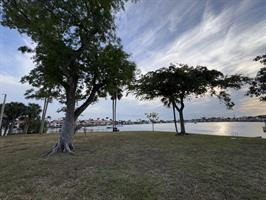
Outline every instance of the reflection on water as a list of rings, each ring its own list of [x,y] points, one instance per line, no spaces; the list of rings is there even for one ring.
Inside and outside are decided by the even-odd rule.
[[[266,136],[262,129],[264,123],[258,122],[207,122],[205,123],[186,123],[186,131],[189,133],[205,134],[216,135],[225,135],[238,136],[255,137]],[[137,124],[135,125],[130,125],[118,126],[120,131],[151,131],[152,127],[151,124]],[[155,131],[160,131],[173,132],[175,131],[173,123],[163,123],[161,124],[155,124]],[[96,127],[87,127],[85,132],[109,132],[113,129],[109,129],[105,126],[98,126]],[[49,132],[58,132],[58,129],[49,129],[48,133]],[[79,132],[84,132],[84,129],[80,129]]]

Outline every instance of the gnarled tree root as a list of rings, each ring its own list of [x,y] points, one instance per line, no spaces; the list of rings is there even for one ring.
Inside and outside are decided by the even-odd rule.
[[[181,136],[190,135],[187,133],[178,132],[180,133],[176,133],[175,136]]]
[[[72,155],[74,154],[73,150],[74,148],[72,143],[56,143],[52,149],[42,155],[45,156],[51,156],[57,153],[61,153],[60,152],[64,153],[68,153]]]

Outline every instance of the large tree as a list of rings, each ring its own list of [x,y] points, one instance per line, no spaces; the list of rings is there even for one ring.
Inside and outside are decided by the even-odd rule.
[[[256,76],[251,82],[249,90],[246,94],[252,97],[253,96],[260,97],[258,98],[262,101],[266,101],[266,55],[261,55],[263,56],[258,56],[253,60],[255,61],[259,61],[265,67],[263,67],[258,71]]]
[[[231,108],[235,105],[231,100],[230,95],[227,90],[229,88],[240,89],[247,79],[247,78],[240,75],[224,76],[222,72],[215,70],[210,70],[203,66],[191,67],[187,65],[181,64],[177,66],[173,65],[167,68],[162,68],[155,71],[149,72],[141,77],[136,83],[134,88],[136,95],[144,99],[149,99],[160,98],[163,103],[168,106],[172,106],[173,110],[176,132],[177,132],[175,112],[175,108],[179,114],[181,134],[182,135],[186,133],[185,128],[183,111],[185,106],[185,99],[189,99],[193,97],[201,97],[208,94],[212,96],[217,96],[221,100],[225,102],[227,108]]]
[[[135,68],[134,63],[128,60],[130,56],[123,51],[119,40],[116,36],[115,13],[124,7],[124,0],[63,0],[48,1],[36,0],[24,0],[18,1],[0,0],[2,9],[1,20],[2,25],[17,29],[21,33],[27,34],[35,43],[36,47],[33,49],[26,47],[19,48],[24,52],[30,52],[34,53],[34,60],[36,67],[23,79],[36,88],[40,88],[52,85],[56,93],[53,97],[65,104],[65,118],[63,126],[59,134],[59,138],[51,153],[60,152],[72,152],[73,147],[72,138],[75,127],[75,122],[83,111],[91,104],[97,101],[99,97],[103,97],[107,95],[110,83],[116,76],[121,77],[129,77],[122,74],[129,74],[133,76]],[[82,101],[79,107],[76,106],[77,101]]]

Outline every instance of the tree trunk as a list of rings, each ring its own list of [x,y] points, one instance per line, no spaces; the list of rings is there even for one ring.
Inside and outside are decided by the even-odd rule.
[[[7,135],[8,125],[6,125],[4,131],[3,136],[6,136]]]
[[[51,155],[58,152],[64,152],[73,153],[72,151],[73,149],[72,138],[74,134],[75,128],[75,122],[76,120],[74,112],[75,112],[75,94],[72,89],[72,91],[67,92],[67,97],[66,110],[64,122],[60,132],[59,131],[59,136],[58,141],[51,151],[47,153],[49,154],[46,155]]]
[[[180,109],[179,111],[180,125],[181,133],[180,131],[181,135],[185,135],[186,134],[185,129],[184,119],[183,114],[183,109]]]
[[[51,155],[58,152],[64,152],[73,153],[72,151],[74,147],[73,148],[72,138],[74,134],[75,128],[75,123],[80,115],[94,100],[96,94],[99,89],[102,85],[103,84],[95,84],[89,96],[85,102],[79,107],[75,110],[75,100],[76,86],[77,82],[76,82],[72,79],[68,79],[68,84],[65,88],[66,92],[66,110],[65,119],[62,127],[60,131],[59,132],[59,137],[58,141],[54,147],[52,148],[53,149],[44,155]]]
[[[178,107],[175,103],[173,104],[179,113],[180,128],[181,130],[179,134],[177,135],[184,135],[186,134],[184,120],[183,112],[184,106],[184,102],[183,100],[185,99],[181,98],[180,99],[180,107]]]
[[[114,104],[114,98],[112,98],[112,119],[113,131],[114,133],[115,125],[115,117]]]
[[[44,104],[42,115],[41,124],[39,132],[41,135],[44,131],[44,127],[46,114],[48,106],[49,100],[50,99],[46,98],[45,97]]]
[[[24,134],[26,134],[28,133],[28,131],[30,123],[27,119],[26,121],[24,129],[24,132],[23,130]]]
[[[152,130],[154,133],[154,123],[152,121]]]
[[[59,138],[58,143],[62,152],[66,151],[67,152],[71,152],[71,151],[73,148],[72,141],[72,137],[74,133],[75,129],[75,121],[74,117],[75,105],[75,101],[76,100],[72,99],[68,102],[66,110],[65,119],[60,133],[59,134]]]
[[[172,105],[173,109],[174,121],[175,129],[177,135],[178,133],[178,131],[176,119],[176,115],[174,103]]]
[[[114,114],[115,124],[115,128],[116,130],[117,121],[116,116],[117,118],[116,114],[117,108],[117,98],[115,98],[114,107]]]

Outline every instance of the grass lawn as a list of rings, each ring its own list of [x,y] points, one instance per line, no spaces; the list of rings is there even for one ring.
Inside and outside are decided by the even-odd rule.
[[[56,200],[63,199],[116,200],[129,199],[133,200],[158,199],[164,200],[177,199],[205,200],[226,199],[239,199],[261,200],[266,199],[266,140],[254,138],[240,138],[234,139],[230,137],[195,135],[180,137],[175,137],[173,133],[129,132],[119,133],[92,133],[85,136],[81,134],[74,137],[75,155],[58,154],[50,157],[39,157],[44,152],[50,149],[56,140],[57,135],[28,135],[0,137],[0,199],[35,199],[51,199]]]

